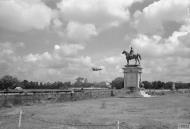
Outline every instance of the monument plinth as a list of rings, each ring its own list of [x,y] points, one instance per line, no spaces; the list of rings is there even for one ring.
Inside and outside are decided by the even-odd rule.
[[[142,84],[141,79],[142,67],[140,65],[141,55],[137,53],[135,54],[132,47],[131,48],[131,49],[129,53],[128,52],[124,50],[122,53],[123,54],[126,56],[127,64],[123,69],[124,71],[124,89],[129,90],[131,91],[129,92],[134,92],[133,95],[137,97],[150,97],[150,95],[146,94],[146,92],[142,90],[140,90],[140,85]],[[133,59],[135,60],[135,65],[131,65],[129,63],[130,60],[134,60]],[[139,65],[136,65],[137,63],[137,61]]]
[[[142,68],[140,65],[125,65],[124,69],[123,67],[124,73],[124,88],[130,90],[132,92],[138,91],[140,87],[141,78]]]

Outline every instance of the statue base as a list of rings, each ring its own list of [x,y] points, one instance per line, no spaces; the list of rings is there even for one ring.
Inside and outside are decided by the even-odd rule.
[[[124,69],[123,67],[124,73],[124,88],[130,91],[131,92],[135,92],[137,91],[138,93],[140,86],[141,79],[142,67],[139,65],[125,65]]]
[[[139,65],[133,64],[135,65],[125,65],[125,67],[138,67],[139,66],[140,68],[140,65]]]

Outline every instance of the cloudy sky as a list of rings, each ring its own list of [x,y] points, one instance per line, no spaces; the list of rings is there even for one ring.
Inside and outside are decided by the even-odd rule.
[[[143,80],[181,81],[190,82],[190,11],[187,10],[190,6],[190,0],[0,0],[0,77],[9,74],[17,77],[21,80],[26,79],[36,81],[73,81],[78,77],[86,77],[90,81],[109,81],[119,76],[123,76],[122,69],[126,62],[124,57],[121,53],[124,49],[129,51],[130,46],[133,46],[135,51],[142,54]],[[91,67],[100,67],[104,69],[99,72],[92,72]]]

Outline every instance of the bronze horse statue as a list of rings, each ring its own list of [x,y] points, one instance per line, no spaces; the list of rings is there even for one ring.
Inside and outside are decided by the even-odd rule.
[[[135,59],[135,65],[137,65],[137,60],[139,65],[140,64],[141,56],[141,55],[137,53],[138,54],[132,54],[132,55],[126,51],[125,50],[121,53],[124,54],[125,54],[127,62],[127,65],[129,65],[129,61],[133,59]]]

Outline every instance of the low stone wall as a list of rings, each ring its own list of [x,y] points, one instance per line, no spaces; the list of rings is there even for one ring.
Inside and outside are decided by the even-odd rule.
[[[124,96],[128,94],[130,92],[127,90],[122,89],[118,90],[104,89],[98,90],[94,90],[94,89],[92,90],[84,90],[79,92],[75,92],[73,93],[69,92],[53,93],[55,92],[49,93],[36,93],[30,94],[32,93],[24,94],[12,94],[6,95],[7,94],[1,95],[0,96],[0,107],[4,106],[8,104],[9,106],[16,105],[30,105],[34,103],[42,103],[55,102],[59,102],[74,101],[88,99],[102,98],[116,96]],[[150,95],[157,95],[155,96],[170,94],[174,94],[172,93],[178,94],[182,94],[186,93],[190,94],[190,90],[188,89],[184,90],[173,91],[167,90],[144,90]]]
[[[190,89],[181,89],[173,91],[169,90],[145,90],[147,94],[148,93],[150,95],[154,96],[158,96],[172,94],[190,94]]]
[[[10,105],[30,105],[34,103],[39,103],[56,102],[60,102],[73,101],[96,98],[101,98],[108,97],[112,96],[112,90],[108,89],[104,89],[106,90],[85,90],[78,92],[71,93],[71,92],[53,93],[40,93],[28,94],[24,94],[6,95],[0,95],[0,107],[7,103]]]

